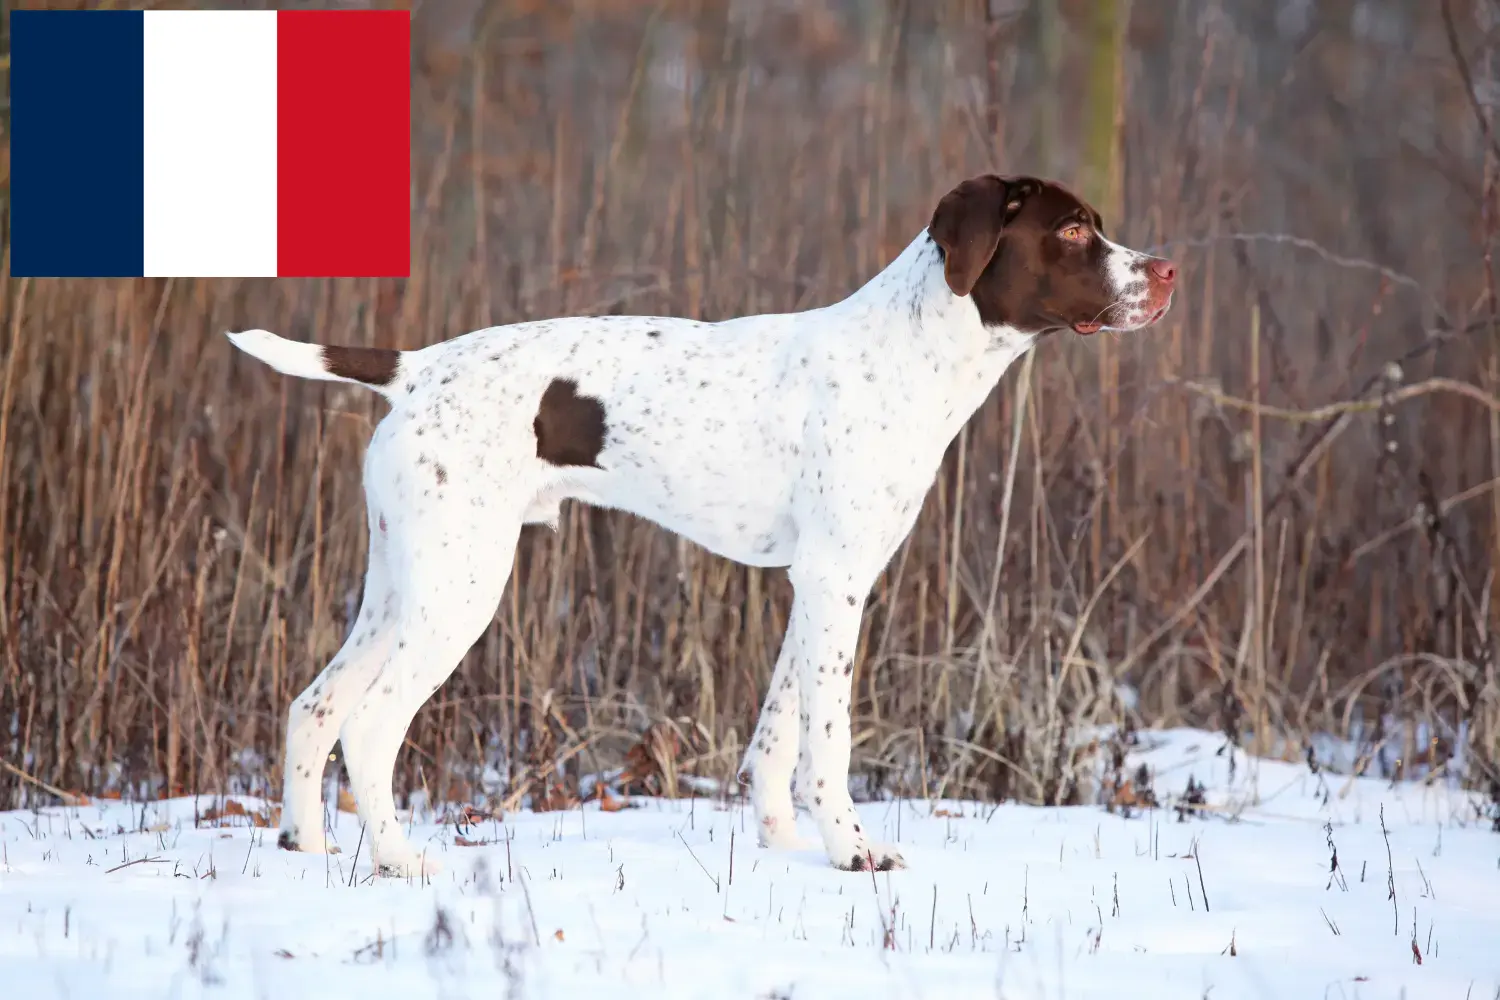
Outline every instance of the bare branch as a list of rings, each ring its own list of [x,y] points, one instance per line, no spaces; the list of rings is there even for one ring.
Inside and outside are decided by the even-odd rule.
[[[1371,412],[1384,407],[1436,392],[1457,394],[1476,402],[1492,411],[1500,412],[1500,400],[1474,385],[1449,378],[1435,377],[1390,391],[1376,398],[1342,401],[1304,410],[1267,405],[1228,395],[1211,386],[1198,382],[1168,377],[1166,382],[1207,398],[1221,406],[1296,423],[1320,422],[1351,413]]]

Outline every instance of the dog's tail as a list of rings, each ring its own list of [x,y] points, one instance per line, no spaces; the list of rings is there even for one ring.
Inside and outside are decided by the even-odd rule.
[[[328,346],[291,341],[265,330],[254,329],[237,333],[231,332],[226,335],[236,347],[285,374],[311,379],[358,383],[374,389],[389,398],[407,366],[407,352],[387,348]]]

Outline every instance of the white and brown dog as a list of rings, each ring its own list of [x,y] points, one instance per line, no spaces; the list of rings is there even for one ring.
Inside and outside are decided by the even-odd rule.
[[[1160,319],[1171,303],[1176,271],[1171,263],[1112,243],[1103,236],[1099,214],[1059,184],[1034,178],[985,175],[964,182],[940,200],[929,224],[891,264],[842,302],[800,313],[750,316],[717,323],[658,317],[576,317],[492,327],[414,351],[298,344],[259,329],[229,335],[236,346],[285,374],[369,385],[391,401],[364,457],[369,553],[362,607],[346,643],[289,710],[280,845],[291,850],[326,851],[320,773],[337,735],[377,871],[403,876],[437,869],[403,834],[391,793],[395,760],[410,721],[490,623],[506,585],[522,523],[556,523],[561,500],[571,498],[645,517],[720,555],[756,567],[788,567],[795,599],[767,698],[743,763],[764,847],[798,847],[790,787],[793,774],[834,866],[850,870],[899,868],[899,852],[866,836],[849,794],[851,672],[863,605],[875,580],[914,523],[947,446],[1013,361],[1051,331],[1137,330]]]

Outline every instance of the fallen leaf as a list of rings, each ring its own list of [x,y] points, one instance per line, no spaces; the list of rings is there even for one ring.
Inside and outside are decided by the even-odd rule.
[[[465,805],[460,812],[459,822],[472,825],[500,818],[496,814],[485,808],[469,805]]]
[[[604,790],[599,797],[599,802],[601,811],[611,813],[631,808],[632,806],[628,800],[617,799],[606,790]]]
[[[482,840],[472,840],[461,835],[455,835],[454,844],[461,847],[477,847],[486,845],[490,841]]]
[[[564,941],[564,931],[560,928],[555,931],[554,936],[556,940],[560,942]]]
[[[657,794],[667,798],[676,798],[678,794],[678,777],[677,758],[681,750],[681,741],[675,728],[668,723],[658,722],[649,726],[638,743],[627,752],[625,767],[619,779],[622,788],[628,792],[631,787],[639,786],[649,793]]]
[[[237,800],[225,799],[221,808],[211,807],[199,815],[199,825],[237,826],[244,825],[260,828],[275,827],[279,822],[282,809],[278,806],[271,806],[264,810],[251,810]],[[247,821],[245,825],[228,821],[241,818]]]
[[[581,800],[568,789],[560,784],[554,783],[550,783],[539,793],[534,793],[531,804],[533,812],[563,811],[570,810],[581,804]]]
[[[945,808],[939,808],[932,814],[936,817],[947,818],[963,818],[960,812],[951,811]]]
[[[202,823],[217,823],[228,817],[247,816],[248,812],[239,802],[230,799],[224,801],[221,808],[215,808],[211,807],[203,812],[199,818]]]
[[[273,806],[266,809],[250,813],[249,817],[253,826],[263,828],[276,827],[279,823],[282,808],[278,806]]]

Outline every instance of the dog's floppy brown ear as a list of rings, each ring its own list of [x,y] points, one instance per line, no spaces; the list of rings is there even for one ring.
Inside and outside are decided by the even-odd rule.
[[[1005,223],[1018,208],[1007,180],[995,175],[983,175],[962,182],[942,198],[935,210],[928,228],[929,235],[944,251],[945,281],[956,296],[967,296],[994,255]]]
[[[928,228],[929,234],[944,251],[946,282],[955,295],[967,296],[995,255],[1003,229],[1020,210],[1025,199],[1036,193],[1043,186],[1037,178],[1026,176],[1000,176],[989,174],[965,180],[940,200]]]

